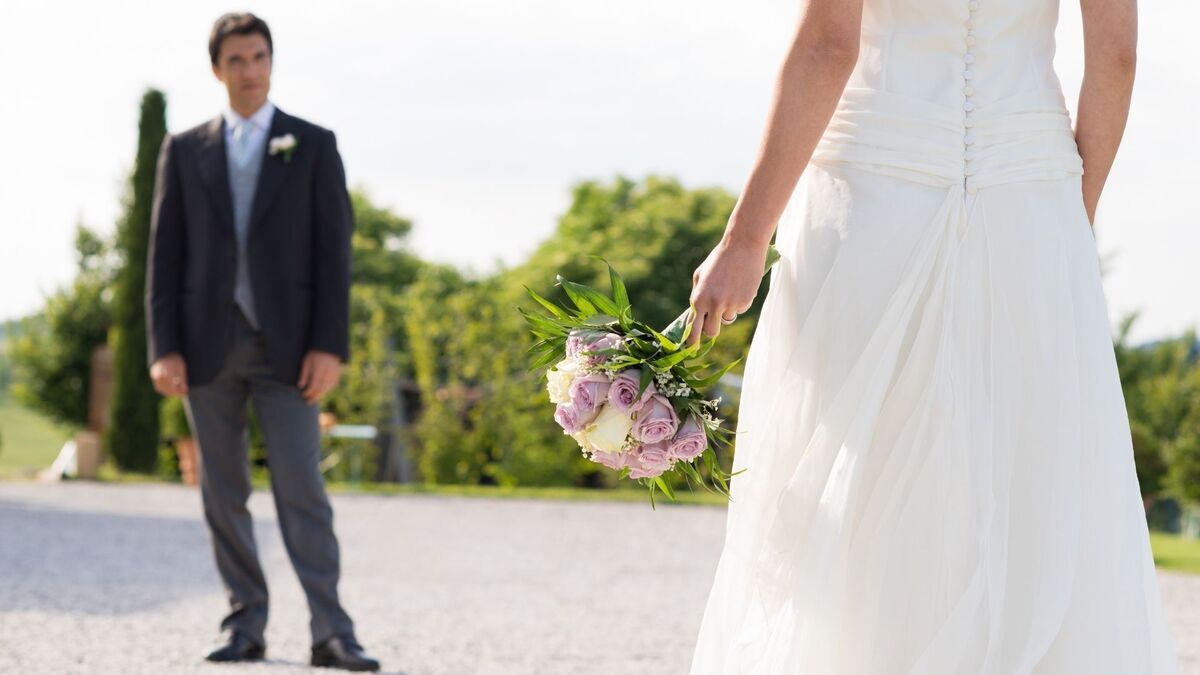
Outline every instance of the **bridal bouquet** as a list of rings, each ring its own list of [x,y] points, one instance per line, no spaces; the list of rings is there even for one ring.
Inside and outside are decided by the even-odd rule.
[[[556,305],[526,286],[528,292],[546,312],[536,313],[520,309],[538,340],[529,350],[534,359],[530,371],[549,366],[545,373],[550,401],[555,404],[554,420],[576,441],[587,458],[648,486],[652,503],[657,489],[675,500],[673,489],[664,475],[674,471],[697,484],[729,497],[728,475],[718,464],[715,449],[729,443],[732,433],[717,415],[720,398],[707,399],[703,392],[714,384],[741,359],[719,367],[701,362],[715,342],[715,337],[686,345],[692,327],[690,307],[661,332],[634,318],[625,285],[617,272],[608,264],[611,294],[557,277],[574,308]],[[773,245],[768,252],[765,273],[780,256]],[[702,477],[698,465],[706,467],[712,485]]]

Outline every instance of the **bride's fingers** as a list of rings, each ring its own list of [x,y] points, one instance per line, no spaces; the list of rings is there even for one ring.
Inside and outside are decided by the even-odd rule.
[[[720,333],[721,319],[721,309],[715,308],[706,313],[703,326],[704,326],[703,335],[709,337],[715,337]]]
[[[687,339],[685,342],[689,346],[694,344],[699,340],[704,324],[705,314],[705,310],[698,306],[694,306],[689,320],[690,326]]]

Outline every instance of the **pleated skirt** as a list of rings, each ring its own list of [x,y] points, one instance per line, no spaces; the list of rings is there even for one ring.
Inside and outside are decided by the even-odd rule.
[[[808,166],[779,225],[776,240],[781,254],[746,361],[736,441],[735,471],[725,539],[691,665],[692,675],[1106,675],[1168,675],[1178,667],[1161,606],[1094,239],[1083,208],[1080,175],[1003,182],[967,191],[961,184],[929,185],[831,160]]]

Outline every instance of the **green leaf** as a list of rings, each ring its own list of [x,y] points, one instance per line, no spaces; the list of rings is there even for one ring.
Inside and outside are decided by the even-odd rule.
[[[662,476],[654,477],[654,481],[663,492],[673,501],[677,501],[676,497],[673,490],[667,481],[663,480]]]
[[[555,316],[562,319],[567,319],[568,315],[565,310],[559,307],[539,294],[527,285],[522,285],[525,289],[535,300],[549,311]]]
[[[707,487],[706,483],[695,467],[691,462],[683,461],[677,461],[675,467],[691,480],[696,482],[696,483]]]
[[[713,480],[721,489],[723,494],[728,496],[730,492],[724,477],[725,474],[717,462],[715,452],[710,448],[704,452],[705,463]]]
[[[659,332],[648,326],[647,328],[651,334],[656,338],[660,345],[671,351],[676,351],[679,347],[679,343],[671,339],[667,336]]]
[[[768,272],[773,265],[781,258],[781,254],[777,247],[773,244],[768,247],[764,270],[764,275]]]
[[[690,306],[667,326],[661,333],[667,339],[676,344],[681,344],[685,341],[689,331],[689,321],[694,308]]]
[[[610,328],[613,324],[617,323],[616,317],[606,314],[600,313],[596,313],[582,320],[582,325],[595,328]]]
[[[525,316],[530,324],[530,330],[538,337],[543,339],[567,336],[568,332],[567,330],[545,319],[545,317],[541,317],[534,315]]]
[[[698,344],[689,346],[678,351],[655,360],[651,362],[654,367],[659,370],[668,370],[676,365],[693,356],[699,348]]]
[[[703,345],[695,355],[695,359],[702,359],[711,349],[715,344],[716,340],[710,340]]]
[[[575,289],[580,286],[569,281],[560,275],[556,275],[556,279],[558,283],[564,290],[572,302],[579,310],[577,314],[578,318],[583,318],[598,311],[596,307],[587,299],[585,295]]]
[[[616,316],[620,312],[612,300],[593,288],[567,280],[559,275],[558,278],[559,282],[573,302],[582,309],[587,308],[589,312],[601,312],[612,316],[612,320],[616,322]]]
[[[647,389],[649,384],[653,378],[655,373],[651,368],[644,368],[641,372],[639,383],[639,388],[637,396],[640,398]]]
[[[595,256],[607,266],[609,273],[610,284],[613,300],[617,310],[618,318],[621,322],[622,326],[627,327],[632,318],[631,305],[626,287],[622,279],[613,266],[608,261],[601,257]]]
[[[739,357],[711,375],[701,379],[696,380],[689,385],[695,389],[702,390],[706,389],[714,384],[718,381],[738,363],[743,359]]]
[[[534,371],[538,369],[549,365],[558,360],[558,354],[554,351],[550,351],[534,361],[528,370],[530,371]]]

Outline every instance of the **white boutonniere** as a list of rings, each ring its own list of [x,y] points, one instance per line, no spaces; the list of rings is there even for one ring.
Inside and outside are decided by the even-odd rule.
[[[282,152],[285,163],[290,161],[293,154],[298,144],[296,137],[293,134],[289,133],[282,136],[269,139],[269,155],[273,156]]]

